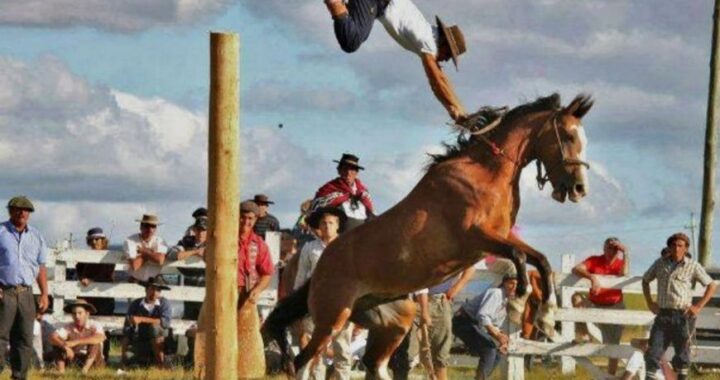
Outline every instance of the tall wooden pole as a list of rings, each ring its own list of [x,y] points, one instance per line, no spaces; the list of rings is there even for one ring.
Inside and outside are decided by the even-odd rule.
[[[237,379],[237,359],[238,355],[237,334],[237,288],[239,209],[239,36],[232,33],[210,33],[210,91],[209,114],[209,171],[208,194],[209,222],[208,252],[206,267],[206,330],[205,371],[204,378],[216,380]]]
[[[714,198],[715,180],[717,129],[717,114],[718,106],[716,94],[719,79],[720,63],[718,56],[718,44],[720,0],[716,0],[714,5],[712,45],[710,65],[710,78],[707,111],[707,119],[705,140],[704,159],[703,194],[699,238],[699,262],[704,266],[709,264],[712,248],[713,211],[715,203]]]

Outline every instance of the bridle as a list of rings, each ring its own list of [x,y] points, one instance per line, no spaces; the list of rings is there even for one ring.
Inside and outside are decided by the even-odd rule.
[[[544,125],[551,124],[560,150],[561,160],[554,165],[546,169],[545,174],[542,174],[542,166],[543,164],[539,158],[536,159],[537,171],[536,179],[539,189],[542,191],[546,183],[550,181],[549,174],[552,171],[556,169],[560,166],[570,166],[581,165],[589,170],[590,166],[588,162],[575,158],[567,158],[565,151],[564,144],[560,136],[557,120],[559,112],[555,111]],[[545,127],[542,127],[541,132],[545,130]]]
[[[561,157],[560,161],[554,165],[546,169],[544,175],[542,169],[543,163],[536,157],[537,172],[536,179],[539,190],[543,190],[546,183],[550,181],[549,173],[561,166],[568,166],[581,165],[589,170],[590,166],[588,162],[575,158],[567,158],[565,151],[565,145],[561,139],[557,119],[560,111],[555,111],[545,123],[541,130],[541,134],[547,127],[549,123],[552,126],[558,145]],[[504,150],[499,147],[485,135],[501,124],[503,117],[502,115],[482,129],[469,132],[470,136],[478,138],[490,147],[494,155],[503,157],[518,166],[519,162],[505,154]]]

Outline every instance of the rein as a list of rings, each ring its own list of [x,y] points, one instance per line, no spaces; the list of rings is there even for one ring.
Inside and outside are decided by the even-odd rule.
[[[558,111],[555,111],[544,125],[551,123],[560,150],[561,160],[550,168],[546,168],[544,175],[542,168],[543,163],[538,159],[536,159],[537,171],[536,179],[539,190],[543,190],[546,183],[550,181],[549,172],[554,170],[559,166],[580,165],[585,166],[589,171],[590,165],[586,161],[574,158],[567,158],[565,151],[565,145],[560,136],[557,120]],[[485,135],[501,124],[504,116],[500,116],[496,120],[479,130],[469,131],[470,136],[478,138],[489,146],[493,155],[502,157],[508,160],[518,166],[519,162],[505,154],[504,150],[498,146]]]

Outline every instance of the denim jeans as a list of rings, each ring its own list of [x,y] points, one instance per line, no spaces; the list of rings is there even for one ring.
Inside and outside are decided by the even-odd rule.
[[[679,379],[687,379],[691,362],[690,359],[690,337],[693,335],[695,326],[695,318],[691,318],[685,315],[683,310],[665,309],[661,309],[656,317],[651,330],[648,346],[645,356],[646,369],[647,373],[646,379],[654,379],[654,374],[660,366],[660,360],[670,344],[672,344],[675,352],[674,356],[672,360],[672,365],[677,374]]]
[[[472,356],[479,356],[478,366],[477,370],[479,374],[483,375],[485,379],[489,379],[492,372],[499,362],[501,357],[497,345],[487,332],[483,331],[478,331],[478,323],[461,310],[453,317],[452,324],[453,334],[457,337],[462,340]]]
[[[350,0],[347,5],[348,10],[348,14],[335,19],[334,24],[334,29],[336,37],[343,51],[350,53],[358,50],[361,44],[368,38],[373,26],[375,19],[381,16],[385,7],[387,4],[387,0]]]

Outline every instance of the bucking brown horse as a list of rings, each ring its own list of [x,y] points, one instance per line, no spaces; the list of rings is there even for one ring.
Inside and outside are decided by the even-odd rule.
[[[540,273],[546,302],[554,293],[551,268],[546,257],[510,233],[520,206],[519,180],[522,169],[534,160],[538,160],[538,183],[549,181],[553,188],[552,197],[558,201],[579,201],[587,192],[586,138],[581,120],[594,103],[588,95],[578,95],[567,107],[562,107],[559,95],[554,94],[502,113],[489,109],[484,113],[485,124],[475,132],[463,137],[443,155],[435,156],[425,175],[405,198],[385,213],[343,235],[332,243],[322,255],[310,281],[276,306],[263,327],[264,337],[278,341],[287,356],[290,352],[284,338],[285,326],[310,313],[316,326],[310,342],[286,369],[290,371],[303,367],[329,344],[332,338],[349,320],[358,321],[371,330],[364,362],[368,367],[368,377],[387,378],[387,361],[409,328],[415,310],[411,301],[401,301],[408,293],[441,283],[489,254],[511,259],[519,273],[518,293],[523,295],[526,285],[525,262],[532,264]],[[379,304],[395,300],[395,306],[389,310],[395,319],[404,319],[403,326],[388,323]],[[547,173],[542,176],[540,164],[545,166]]]

